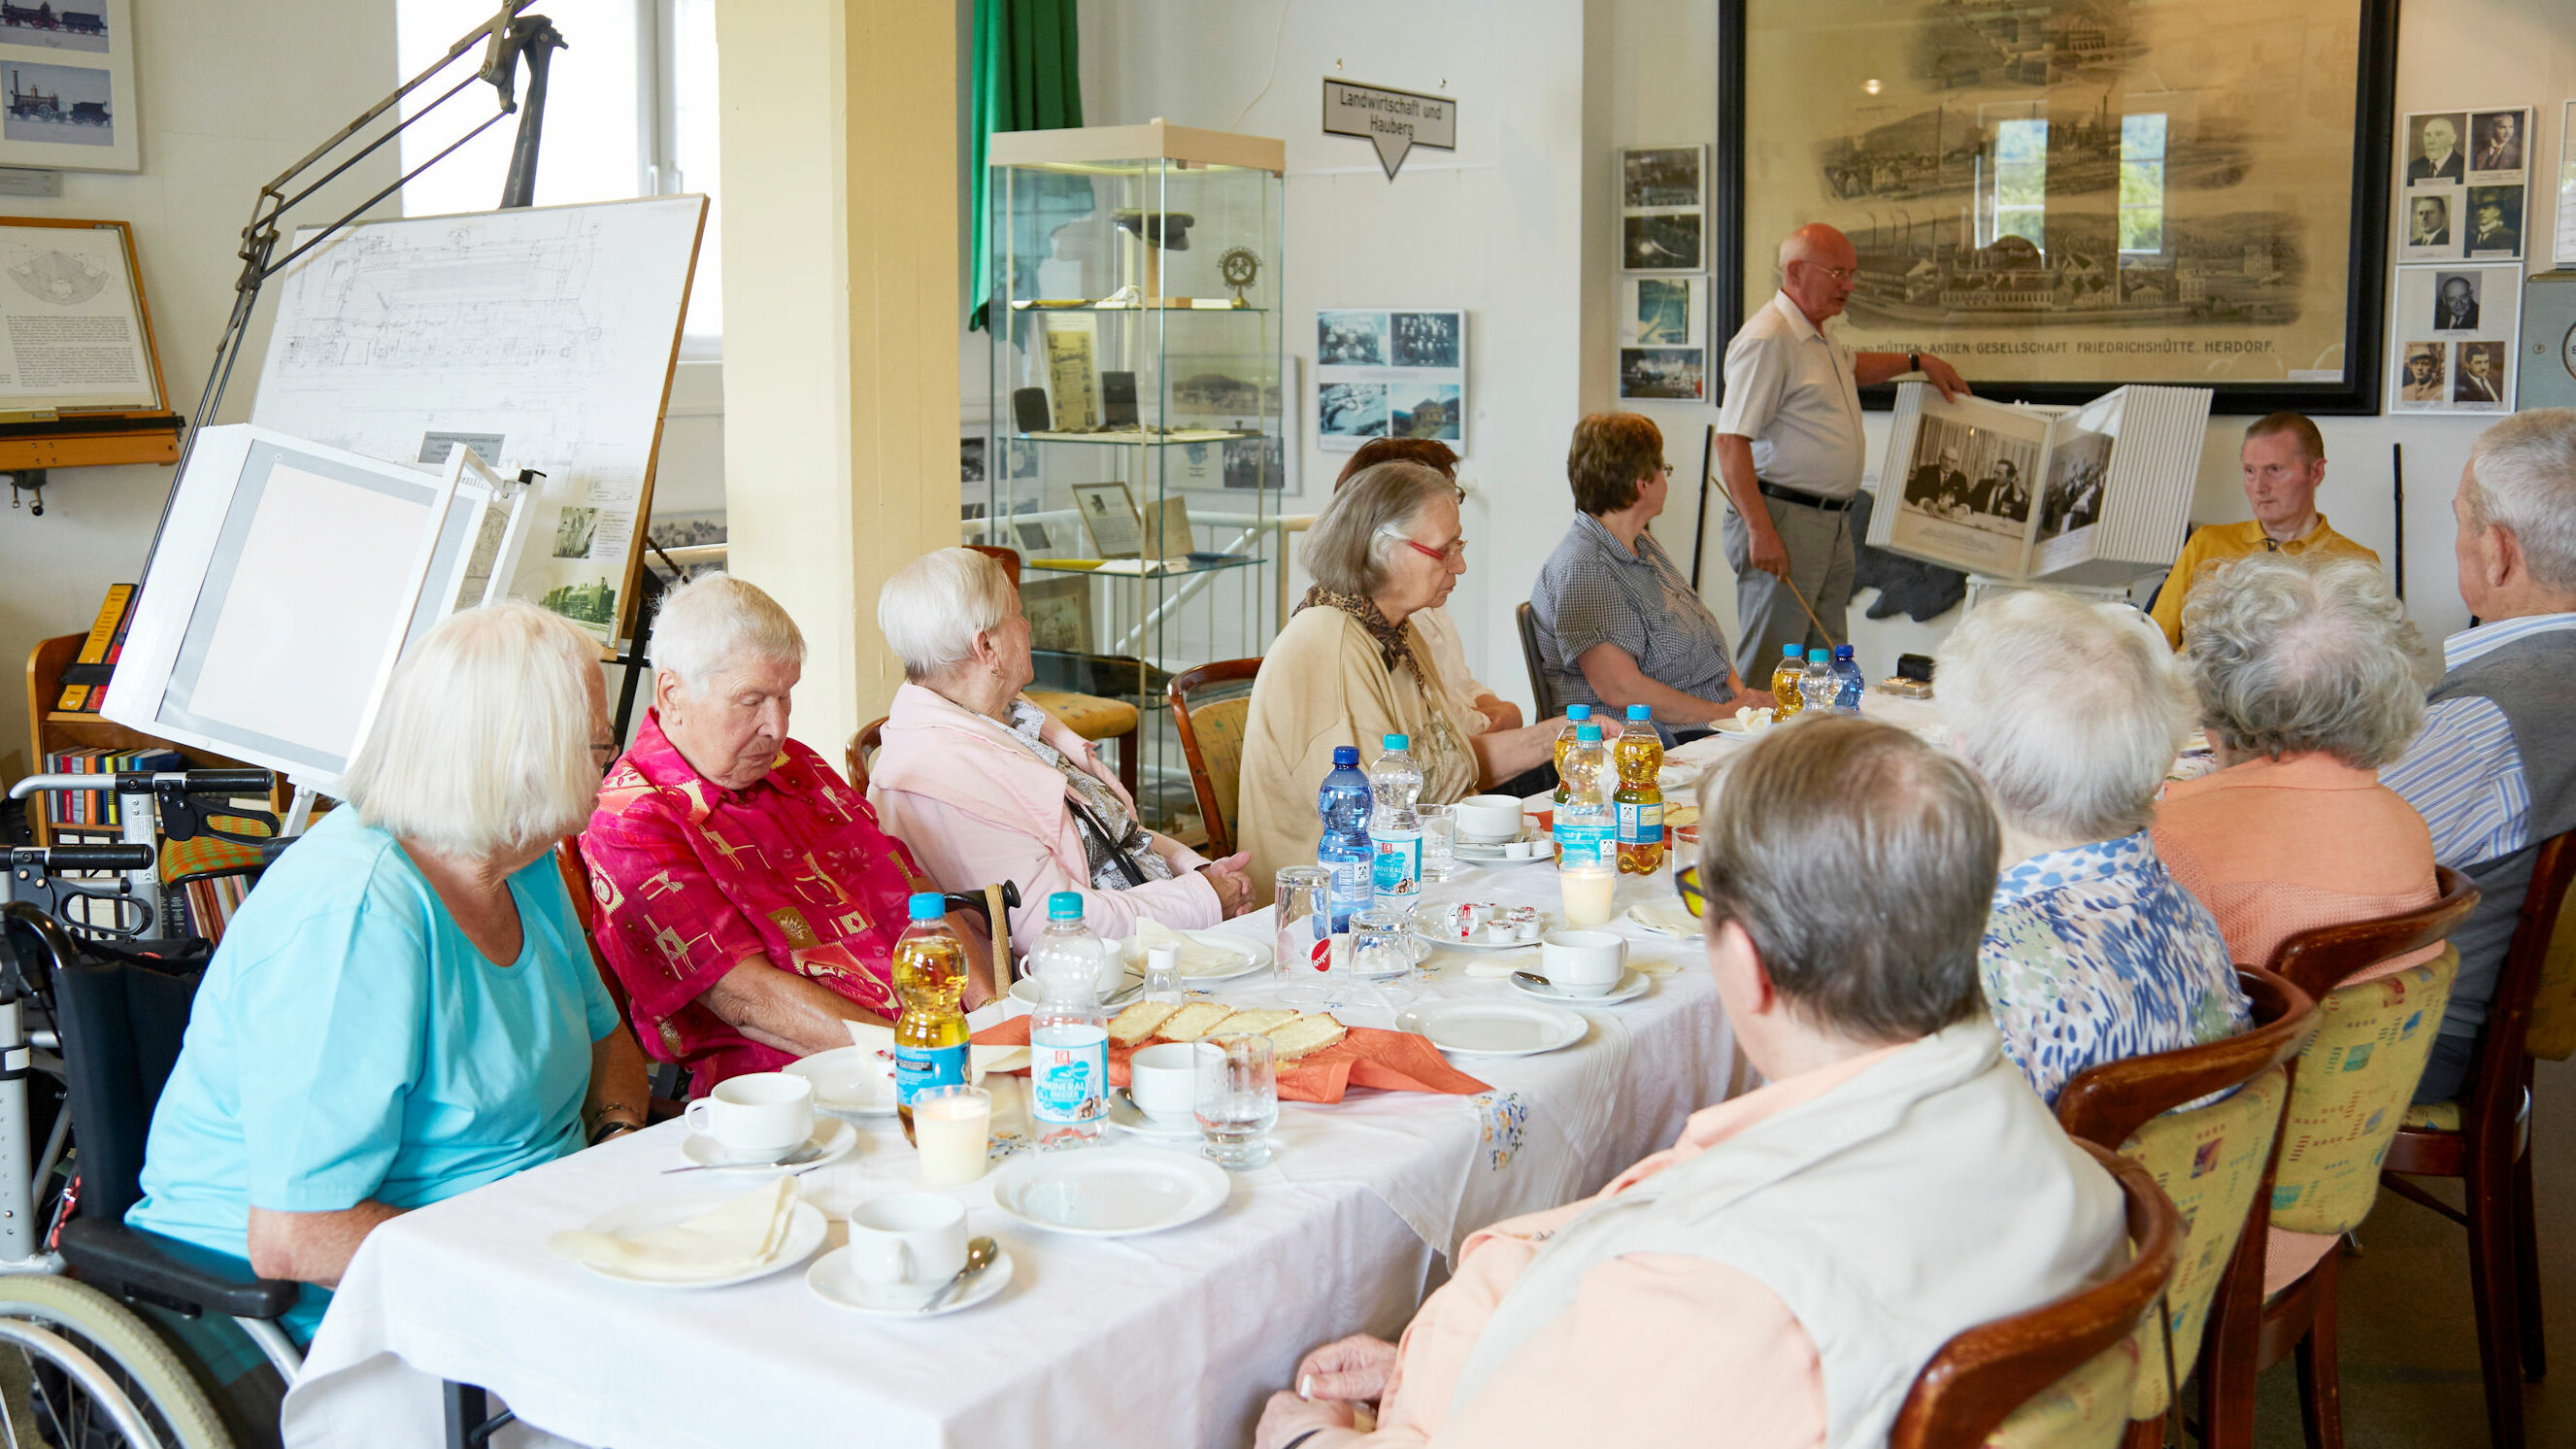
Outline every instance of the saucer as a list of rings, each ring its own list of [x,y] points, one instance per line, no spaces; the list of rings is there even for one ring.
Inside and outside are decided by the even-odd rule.
[[[1148,1140],[1197,1142],[1203,1135],[1195,1120],[1185,1124],[1168,1124],[1150,1117],[1135,1105],[1126,1089],[1114,1089],[1109,1096],[1109,1121],[1112,1126]]]
[[[803,1146],[821,1144],[820,1155],[791,1166],[777,1166],[772,1159],[785,1153],[752,1154],[749,1161],[741,1160],[744,1154],[730,1153],[711,1135],[691,1132],[682,1139],[682,1153],[692,1164],[721,1172],[750,1173],[798,1172],[840,1160],[856,1148],[859,1133],[851,1123],[835,1118],[827,1122],[818,1122],[814,1133]]]
[[[882,1075],[878,1048],[851,1046],[821,1051],[791,1063],[782,1069],[789,1074],[804,1077],[813,1084],[817,1111],[852,1116],[890,1116],[897,1111],[890,1072]]]
[[[1643,972],[1632,967],[1625,970],[1621,978],[1608,992],[1592,995],[1580,995],[1552,987],[1533,987],[1519,980],[1517,974],[1509,979],[1509,983],[1514,990],[1533,998],[1575,1007],[1611,1005],[1631,1000],[1645,993],[1650,987],[1650,978]]]
[[[815,1261],[804,1276],[808,1290],[826,1303],[856,1312],[880,1316],[940,1316],[981,1304],[1002,1292],[1013,1278],[1013,1261],[1007,1250],[998,1249],[993,1263],[961,1288],[954,1298],[937,1309],[924,1311],[919,1305],[939,1290],[915,1285],[881,1287],[862,1283],[849,1271],[847,1246],[834,1249]]]

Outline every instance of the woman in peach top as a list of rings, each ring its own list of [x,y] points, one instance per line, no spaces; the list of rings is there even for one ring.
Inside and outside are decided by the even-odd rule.
[[[1255,1449],[1393,1449],[1397,1446],[1797,1446],[1881,1441],[1924,1361],[1956,1331],[2066,1294],[2124,1253],[2122,1196],[2107,1174],[2066,1138],[2009,1062],[1978,994],[1977,957],[2000,839],[1995,815],[1966,767],[1887,724],[1829,717],[1766,737],[1745,752],[1702,831],[1711,967],[1738,1042],[1772,1085],[1692,1116],[1675,1148],[1640,1161],[1594,1199],[1487,1227],[1464,1244],[1455,1278],[1427,1300],[1398,1345],[1363,1335],[1317,1349],[1264,1411]],[[1372,1432],[1353,1427],[1364,1401],[1378,1405]]]

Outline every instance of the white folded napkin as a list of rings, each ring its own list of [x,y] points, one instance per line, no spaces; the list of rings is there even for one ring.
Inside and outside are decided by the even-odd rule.
[[[547,1241],[551,1252],[605,1271],[640,1279],[674,1283],[711,1281],[746,1273],[772,1261],[784,1243],[797,1197],[794,1177],[783,1176],[681,1222],[626,1238],[581,1230],[557,1232]]]
[[[1198,976],[1227,971],[1243,964],[1243,955],[1239,950],[1211,945],[1152,920],[1140,918],[1135,936],[1125,944],[1125,959],[1141,969],[1148,950],[1156,946],[1176,946],[1181,954],[1181,971],[1184,976]]]
[[[1636,902],[1630,907],[1630,915],[1642,925],[1664,934],[1684,938],[1697,938],[1704,934],[1704,926],[1677,897]]]

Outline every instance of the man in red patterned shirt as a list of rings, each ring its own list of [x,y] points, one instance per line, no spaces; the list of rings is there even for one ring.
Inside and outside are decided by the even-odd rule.
[[[784,611],[757,587],[719,574],[685,585],[663,603],[653,640],[654,708],[606,779],[582,844],[596,904],[594,935],[630,998],[631,1023],[649,1055],[690,1066],[694,1096],[732,1075],[777,1069],[795,1058],[849,1044],[845,1020],[891,1021],[901,1009],[890,983],[891,948],[907,924],[907,895],[934,889],[901,843],[882,831],[867,800],[812,750],[787,737],[791,692],[801,674],[804,640]],[[991,993],[981,929],[951,917],[975,961],[965,1003],[971,1008]]]

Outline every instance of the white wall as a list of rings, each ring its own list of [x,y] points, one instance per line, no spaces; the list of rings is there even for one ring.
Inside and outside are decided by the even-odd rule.
[[[253,6],[222,0],[149,0],[135,6],[138,99],[128,110],[144,126],[139,174],[65,173],[61,198],[0,198],[0,214],[127,220],[131,225],[171,406],[184,415],[193,410],[233,295],[238,234],[260,186],[393,88],[395,46],[393,0],[276,0]],[[136,580],[173,473],[163,466],[121,466],[54,471],[40,519],[23,510],[0,513],[0,763],[26,751],[23,660],[38,639],[86,629],[109,583]],[[392,157],[381,154],[314,200],[352,205],[394,177]],[[221,421],[239,421],[248,414],[265,330],[264,320],[235,375]]]

